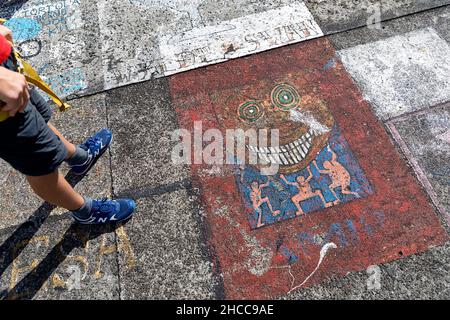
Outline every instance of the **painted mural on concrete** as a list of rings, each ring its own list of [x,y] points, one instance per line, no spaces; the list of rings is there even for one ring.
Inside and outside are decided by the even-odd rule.
[[[315,159],[308,164],[306,168],[286,175],[282,174],[268,177],[262,176],[260,171],[248,166],[236,175],[236,180],[246,208],[252,228],[257,228],[284,220],[300,216],[368,196],[372,193],[370,185],[349,148],[348,144],[337,126],[333,126],[329,144],[318,153]]]
[[[278,175],[263,177],[256,173],[258,168],[250,166],[243,168],[231,166],[218,169],[211,165],[192,164],[191,171],[195,187],[200,189],[211,249],[215,256],[215,268],[223,280],[227,299],[260,299],[269,298],[323,281],[329,277],[342,275],[427,250],[429,246],[443,244],[448,238],[427,196],[393,144],[383,127],[336,56],[332,47],[326,39],[314,40],[214,66],[172,76],[170,82],[173,101],[182,128],[193,130],[195,122],[202,120],[204,130],[246,125],[236,117],[240,114],[246,119],[263,118],[269,105],[289,106],[298,102],[310,110],[323,110],[313,115],[317,121],[331,130],[316,142],[311,139],[314,135],[294,121],[282,118],[287,115],[279,110],[277,121],[262,121],[261,125],[273,128],[286,126],[286,132],[293,134],[286,142],[290,149],[280,150],[286,159]],[[272,101],[271,97],[279,84],[284,92]],[[298,145],[308,155],[302,156]],[[263,150],[267,155],[272,150]]]
[[[239,89],[224,90],[212,96],[218,122],[223,129],[264,130],[279,129],[279,146],[258,147],[248,144],[246,149],[261,159],[259,167],[264,163],[271,163],[279,165],[279,175],[267,177],[263,175],[258,167],[247,166],[237,171],[236,180],[253,229],[364,197],[371,194],[371,187],[354,157],[345,139],[342,135],[324,99],[316,92],[303,91],[304,81],[301,74],[290,74],[281,82],[262,81]]]

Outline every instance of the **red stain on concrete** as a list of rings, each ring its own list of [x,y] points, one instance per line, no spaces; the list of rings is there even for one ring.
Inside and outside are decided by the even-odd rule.
[[[203,172],[210,167],[203,165],[191,165],[191,172],[195,185],[201,189],[201,201],[207,216],[210,231],[209,242],[217,256],[223,276],[226,298],[233,299],[257,299],[272,298],[287,292],[302,282],[314,269],[318,263],[320,249],[327,242],[335,242],[339,249],[331,250],[318,271],[305,285],[309,286],[336,275],[344,275],[348,272],[365,270],[368,266],[383,263],[425,251],[431,246],[443,244],[448,238],[440,223],[435,211],[411,170],[402,159],[382,125],[377,119],[342,65],[337,58],[333,68],[323,68],[336,54],[330,43],[324,38],[303,43],[177,75],[170,78],[173,101],[179,117],[180,127],[193,130],[193,121],[203,120],[203,130],[210,128],[220,128],[214,110],[221,106],[213,106],[213,96],[223,90],[236,89],[263,81],[277,80],[288,74],[302,74],[307,82],[314,85],[317,91],[326,102],[349,145],[374,190],[370,196],[255,230],[250,229],[245,210],[236,183],[233,168],[225,167],[221,175],[212,176]],[[295,280],[293,285],[288,266]]]

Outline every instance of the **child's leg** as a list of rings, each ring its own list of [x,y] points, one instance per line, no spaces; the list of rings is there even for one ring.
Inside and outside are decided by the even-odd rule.
[[[73,156],[75,147],[60,135],[57,130],[47,125],[52,113],[45,101],[35,90],[30,90],[30,103],[23,113],[0,123],[0,135],[2,139],[0,143],[0,157],[7,161],[16,169],[25,175],[31,186],[37,195],[50,203],[64,208],[71,211],[80,209],[85,201],[58,172],[59,165],[65,160]]]
[[[89,152],[80,146],[76,147],[65,139],[56,128],[47,124],[53,113],[45,101],[35,90],[30,90],[30,102],[23,112],[0,123],[0,158],[6,161],[17,170],[25,175],[35,193],[48,202],[71,211],[76,221],[83,224],[100,224],[123,221],[129,219],[133,213],[136,206],[134,201],[130,199],[106,200],[108,199],[95,200],[81,197],[57,170],[62,162],[67,161],[76,174],[85,174],[108,147],[112,140],[112,133],[105,129],[88,139],[86,145],[89,149]]]
[[[48,175],[40,176],[27,176],[27,179],[35,193],[44,200],[52,204],[66,209],[70,211],[74,211],[80,209],[84,204],[84,198],[76,192],[59,172],[56,171]]]
[[[51,123],[47,123],[50,129],[58,136],[65,146],[68,153],[66,160],[69,159],[75,154],[76,150],[76,146],[68,141]]]
[[[71,143],[65,139],[61,133],[52,125],[49,122],[51,118],[52,114],[51,108],[48,105],[44,98],[33,88],[30,92],[30,101],[45,121],[50,129],[58,136],[63,143],[68,153],[66,160],[71,158],[75,154],[76,150],[76,146]]]

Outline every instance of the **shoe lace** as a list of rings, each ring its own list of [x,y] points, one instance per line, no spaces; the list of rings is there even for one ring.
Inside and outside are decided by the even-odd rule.
[[[115,207],[114,203],[110,200],[106,198],[103,198],[103,199],[95,201],[94,205],[94,209],[96,212],[105,213],[109,213],[113,211],[114,211]]]
[[[85,143],[85,146],[89,149],[93,148],[94,147],[98,144],[99,140],[98,138],[94,138],[93,137],[89,138]]]

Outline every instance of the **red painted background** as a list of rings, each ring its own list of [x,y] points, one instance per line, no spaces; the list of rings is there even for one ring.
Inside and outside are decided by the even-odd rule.
[[[423,251],[430,246],[444,243],[448,237],[441,225],[432,205],[383,127],[338,59],[330,43],[325,39],[318,39],[291,46],[176,75],[170,78],[173,103],[179,116],[180,127],[193,130],[193,121],[203,121],[203,129],[220,128],[215,117],[210,96],[218,91],[249,85],[263,79],[275,80],[289,73],[301,73],[320,90],[365,174],[374,189],[374,194],[365,199],[361,199],[256,230],[251,231],[233,173],[233,169],[228,167],[220,174],[213,175],[204,171],[210,167],[203,165],[191,165],[191,174],[195,185],[201,189],[201,199],[207,218],[210,245],[217,257],[217,267],[223,274],[226,297],[230,299],[255,299],[272,298],[289,291],[292,286],[292,279],[287,268],[279,268],[291,264],[291,271],[297,286],[316,268],[321,245],[299,240],[298,233],[316,234],[317,242],[328,234],[340,248],[330,251],[322,266],[306,285],[317,283],[333,275],[344,275],[350,271],[364,270],[370,265],[383,263]],[[271,254],[271,259],[261,259],[260,252]],[[337,233],[333,226],[340,226],[344,234]],[[254,267],[262,272],[256,275],[250,272]],[[353,232],[349,225],[349,220],[353,222]],[[335,59],[334,64],[330,64],[330,59]],[[295,258],[290,260],[288,252]],[[344,236],[346,245],[341,244]]]

